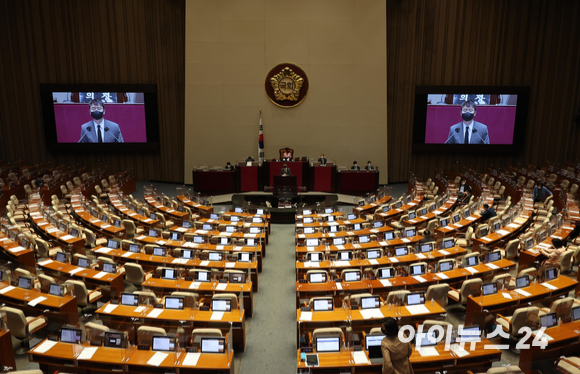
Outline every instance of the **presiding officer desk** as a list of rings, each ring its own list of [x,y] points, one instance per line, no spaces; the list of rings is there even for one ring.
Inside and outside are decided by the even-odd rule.
[[[92,347],[97,349],[89,360],[79,357],[83,350],[90,347],[89,343],[74,344],[59,342],[51,342],[47,339],[28,352],[29,361],[38,363],[44,373],[60,371],[70,373],[134,373],[138,372],[159,373],[176,373],[178,369],[180,374],[196,373],[200,372],[207,373],[225,373],[234,374],[234,350],[221,354],[200,353],[195,366],[186,365],[184,361],[186,357],[186,353],[182,351],[177,353],[173,352],[166,352],[167,356],[158,366],[147,363],[155,356],[156,352],[151,350],[138,350],[136,345],[129,348]],[[36,352],[46,343],[57,343],[44,353]]]

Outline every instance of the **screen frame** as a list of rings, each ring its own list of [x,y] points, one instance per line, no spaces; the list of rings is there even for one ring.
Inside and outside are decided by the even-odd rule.
[[[479,153],[492,152],[496,153],[503,152],[518,153],[524,151],[525,140],[529,111],[531,91],[530,86],[415,86],[415,98],[413,128],[413,135],[412,152],[421,152],[460,153]],[[427,116],[427,102],[429,94],[479,94],[483,92],[493,94],[518,94],[514,127],[513,141],[511,145],[503,144],[429,144],[425,143],[426,124]]]
[[[104,84],[100,83],[90,84],[57,84],[41,83],[39,87],[45,140],[47,149],[52,152],[111,152],[160,151],[159,112],[158,108],[157,85],[153,84]],[[144,94],[147,143],[58,143],[57,138],[55,113],[52,92],[138,92]]]

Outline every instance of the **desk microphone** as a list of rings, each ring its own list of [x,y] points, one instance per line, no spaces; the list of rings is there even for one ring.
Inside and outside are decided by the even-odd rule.
[[[84,137],[89,133],[87,132],[85,132],[85,133],[78,142],[79,144],[81,142]]]
[[[486,143],[484,139],[477,133],[477,129],[475,128],[473,128],[472,133],[475,134],[482,140],[483,144],[489,144],[487,143]]]
[[[444,144],[447,144],[448,142],[455,134],[451,133],[453,134],[450,134],[448,139],[447,140]],[[460,130],[458,126],[455,130],[455,133],[459,133]]]
[[[118,143],[121,143],[117,137],[112,133],[110,134],[115,138]],[[109,128],[107,126],[105,129],[105,132],[109,132]]]

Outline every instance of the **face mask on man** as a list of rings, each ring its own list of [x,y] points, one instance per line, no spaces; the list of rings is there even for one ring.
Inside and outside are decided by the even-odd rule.
[[[91,112],[91,116],[96,120],[100,120],[103,116],[103,112],[101,111],[96,110]]]
[[[462,113],[462,117],[464,121],[471,121],[473,119],[474,115],[474,113],[466,112],[464,113]]]

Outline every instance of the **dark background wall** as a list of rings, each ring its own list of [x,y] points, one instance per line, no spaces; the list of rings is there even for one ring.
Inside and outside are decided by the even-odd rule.
[[[74,168],[77,164],[94,170],[107,168],[110,172],[128,170],[134,172],[138,180],[160,180],[178,182],[183,180],[184,87],[185,61],[184,49],[185,29],[185,2],[166,0],[79,1],[59,0],[1,1],[0,9],[0,159],[11,161],[23,159],[28,166],[49,160],[51,165],[65,164]],[[95,83],[111,83],[157,84],[161,143],[159,152],[101,153],[51,153],[46,151],[40,106],[39,83]]]
[[[389,159],[389,182],[406,181],[410,170],[425,178],[433,176],[435,169],[461,171],[466,166],[482,172],[492,165],[503,166],[527,163],[542,165],[548,160],[554,162],[571,161],[580,156],[580,124],[571,122],[580,109],[580,25],[575,20],[580,19],[580,2],[573,0],[559,1],[481,0],[388,0],[387,5],[387,104]],[[531,92],[525,151],[520,154],[459,154],[451,155],[415,154],[411,152],[415,85],[477,85],[530,86]]]

